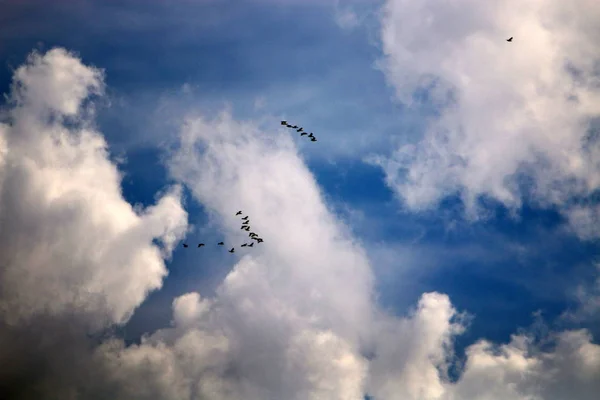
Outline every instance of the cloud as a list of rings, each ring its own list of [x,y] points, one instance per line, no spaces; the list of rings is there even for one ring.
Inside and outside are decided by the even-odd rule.
[[[500,347],[482,341],[469,348],[464,375],[455,383],[448,382],[448,366],[453,362],[452,339],[466,329],[465,321],[444,293],[424,293],[415,310],[405,317],[395,317],[377,307],[370,264],[360,244],[328,208],[318,186],[285,129],[261,129],[253,121],[236,122],[227,110],[211,119],[198,115],[189,117],[182,126],[177,147],[170,149],[166,162],[172,176],[187,186],[224,230],[226,242],[239,250],[232,257],[233,268],[210,299],[192,291],[173,300],[173,325],[144,336],[140,344],[127,346],[110,331],[111,325],[125,322],[150,291],[159,287],[166,273],[164,260],[185,233],[187,216],[180,204],[180,187],[167,188],[153,207],[137,211],[121,197],[119,172],[108,158],[107,147],[101,135],[93,129],[93,109],[83,110],[88,95],[102,92],[101,74],[61,48],[42,55],[34,54],[17,74],[7,120],[1,127],[0,212],[4,228],[0,234],[2,289],[0,299],[0,398],[173,399],[361,399],[366,390],[379,399],[499,400],[505,398],[558,400],[566,397],[582,400],[596,398],[600,348],[584,330],[556,334],[555,348],[544,353],[525,334]],[[250,217],[251,227],[266,241],[245,252],[238,245],[247,240],[234,213],[241,208]],[[30,99],[27,93],[38,93],[39,86],[59,89],[65,85],[72,97],[62,94]]]
[[[401,147],[389,157],[375,157],[370,160],[382,165],[387,174],[387,182],[410,209],[417,210],[433,207],[445,196],[459,192],[472,216],[477,215],[477,199],[481,196],[491,197],[511,208],[518,208],[525,197],[544,206],[560,206],[572,196],[586,196],[600,187],[600,146],[595,119],[600,115],[600,45],[600,29],[595,22],[600,18],[600,4],[594,1],[580,0],[568,5],[558,0],[546,0],[527,4],[516,0],[484,2],[462,0],[448,3],[436,0],[414,2],[407,0],[388,0],[383,8],[381,35],[384,56],[380,64],[399,99],[408,105],[416,105],[415,92],[426,89],[430,103],[440,109],[440,116],[432,119],[421,141]],[[504,40],[514,35],[512,44]]]
[[[84,336],[86,331],[97,331],[127,320],[151,291],[160,288],[167,273],[163,259],[169,256],[173,245],[185,234],[188,216],[179,201],[180,188],[169,188],[154,206],[137,212],[121,195],[119,170],[110,162],[107,146],[102,136],[93,129],[93,108],[85,106],[89,96],[103,94],[103,71],[83,65],[73,54],[58,48],[43,54],[33,53],[24,65],[16,70],[4,122],[0,126],[0,218],[2,225],[0,236],[0,316],[3,322],[3,334],[43,348],[59,358],[61,350],[57,346],[72,342],[75,349],[85,348],[85,340],[73,339],[75,331]],[[57,364],[49,363],[46,372],[57,379],[62,372],[50,372]],[[153,244],[154,239],[163,244],[160,248]],[[66,321],[62,331],[57,321]],[[9,374],[22,373],[17,368]]]

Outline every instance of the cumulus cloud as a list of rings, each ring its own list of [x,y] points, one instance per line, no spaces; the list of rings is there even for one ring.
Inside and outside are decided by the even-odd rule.
[[[489,196],[512,208],[518,208],[525,197],[544,206],[562,205],[573,196],[586,196],[600,187],[600,143],[598,139],[596,119],[600,116],[600,28],[596,22],[600,19],[600,3],[589,0],[579,0],[567,4],[559,0],[545,0],[536,2],[463,0],[450,2],[428,0],[416,2],[408,0],[387,0],[383,8],[381,34],[384,56],[380,64],[401,101],[410,106],[415,105],[414,94],[419,90],[428,90],[428,100],[441,109],[440,116],[432,119],[421,141],[400,147],[391,157],[377,157],[370,159],[385,168],[388,183],[409,208],[416,210],[432,207],[446,195],[460,193],[471,215],[476,215],[478,196]],[[514,35],[512,44],[504,40]]]
[[[81,324],[80,329],[96,330],[126,321],[149,292],[160,287],[167,272],[163,258],[169,255],[173,245],[186,232],[187,214],[180,204],[180,188],[171,188],[155,205],[137,213],[121,194],[119,170],[110,162],[106,143],[88,118],[94,113],[85,103],[91,95],[103,94],[103,71],[83,65],[79,59],[62,49],[54,49],[43,55],[34,52],[24,65],[16,70],[4,122],[0,126],[0,219],[2,223],[0,238],[0,314],[6,332],[20,332],[25,326],[33,329],[38,321],[52,317],[60,320],[72,315]],[[56,333],[56,337],[71,338],[70,334]],[[163,243],[161,249],[153,244],[153,239]],[[54,328],[58,325],[47,323]]]
[[[414,311],[404,318],[392,316],[377,308],[371,269],[361,245],[335,217],[285,130],[266,132],[252,122],[237,122],[227,110],[214,118],[191,116],[183,125],[177,146],[169,151],[168,166],[171,175],[187,186],[225,232],[227,242],[235,246],[247,239],[234,212],[241,208],[251,218],[252,228],[266,240],[249,251],[232,254],[234,266],[211,299],[193,291],[174,299],[172,326],[147,334],[139,344],[127,346],[112,334],[93,342],[85,334],[126,321],[150,290],[159,287],[166,273],[164,260],[185,232],[187,215],[180,205],[180,188],[168,189],[153,207],[137,211],[121,198],[118,171],[108,158],[106,143],[82,108],[90,93],[102,94],[102,74],[63,50],[55,49],[43,55],[35,54],[16,72],[8,118],[1,128],[0,213],[4,225],[0,235],[2,292],[0,298],[0,398],[171,399],[322,399],[361,400],[366,391],[378,399],[500,400],[506,398],[559,400],[567,397],[584,400],[596,398],[600,348],[585,331],[557,333],[555,349],[542,353],[531,339],[520,335],[501,347],[482,341],[469,348],[464,374],[457,383],[449,383],[447,368],[453,360],[452,340],[467,327],[445,294],[425,293]],[[29,98],[27,93],[43,93],[30,85],[58,89],[66,85],[66,93]]]

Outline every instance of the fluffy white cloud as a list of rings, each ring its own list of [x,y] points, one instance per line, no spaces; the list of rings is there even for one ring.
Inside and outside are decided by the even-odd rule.
[[[179,202],[179,188],[168,190],[153,207],[137,212],[121,197],[118,171],[108,159],[106,145],[80,107],[91,92],[102,93],[102,75],[63,50],[55,49],[43,55],[34,55],[16,75],[14,101],[0,135],[1,186],[0,213],[3,222],[0,240],[2,291],[0,321],[0,396],[4,398],[169,399],[324,399],[361,400],[366,390],[378,399],[501,400],[507,398],[557,400],[567,398],[591,400],[598,390],[594,377],[600,372],[600,349],[584,331],[559,333],[552,352],[541,352],[525,336],[499,348],[483,341],[469,348],[464,374],[456,384],[446,381],[447,367],[452,358],[452,338],[466,329],[447,295],[424,293],[415,311],[405,318],[394,318],[376,307],[371,269],[362,247],[328,209],[316,183],[300,157],[286,131],[273,129],[267,134],[252,123],[238,123],[227,111],[213,119],[190,117],[183,126],[179,146],[170,153],[169,172],[187,186],[225,231],[227,244],[236,247],[235,265],[211,299],[190,292],[173,301],[173,325],[146,336],[139,345],[126,346],[114,336],[93,347],[84,335],[91,319],[107,324],[124,321],[151,289],[159,287],[166,272],[163,260],[186,230],[186,214]],[[266,241],[249,250],[238,247],[248,237],[239,227],[238,208],[250,216],[251,226]],[[29,98],[27,94],[39,92],[30,86],[59,89],[66,84],[66,93]],[[162,250],[151,243],[154,238],[163,242]]]
[[[122,197],[119,172],[109,159],[106,143],[101,135],[94,130],[87,116],[92,110],[82,105],[90,95],[102,93],[104,83],[102,71],[84,65],[76,57],[61,49],[54,49],[44,55],[33,53],[25,65],[15,71],[6,122],[0,125],[1,160],[0,179],[0,219],[3,225],[0,240],[1,290],[0,303],[3,317],[10,319],[28,318],[40,313],[58,314],[74,310],[90,312],[102,323],[123,322],[144,299],[149,291],[159,288],[166,273],[163,256],[168,256],[174,243],[184,234],[187,226],[187,215],[179,203],[180,188],[172,188],[152,207],[137,213]],[[164,242],[163,253],[152,242],[154,238]]]
[[[389,158],[379,157],[374,160],[386,170],[388,183],[411,209],[423,209],[434,205],[445,195],[460,192],[470,212],[476,214],[476,200],[481,194],[492,197],[511,207],[519,207],[525,194],[543,205],[560,205],[572,195],[586,195],[600,187],[600,140],[592,131],[594,118],[600,117],[600,24],[600,3],[590,0],[578,0],[568,3],[558,0],[543,0],[534,2],[461,0],[450,2],[438,0],[387,0],[383,9],[381,37],[385,56],[381,64],[401,101],[412,105],[412,97],[417,89],[429,88],[432,102],[442,108],[439,118],[433,118],[420,142],[403,146]],[[514,35],[512,44],[504,40]],[[527,178],[533,185],[523,184]]]

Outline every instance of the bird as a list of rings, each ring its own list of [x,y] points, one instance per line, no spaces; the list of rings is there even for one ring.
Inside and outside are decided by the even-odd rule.
[[[251,243],[247,246],[249,247],[253,247],[254,243]]]
[[[243,226],[242,229],[246,229],[244,230],[249,231],[250,227],[248,226]]]
[[[241,226],[240,230],[241,229],[245,229],[249,227],[247,226]]]
[[[247,245],[247,243],[245,243],[240,246],[242,247],[246,247]]]
[[[286,124],[286,127],[291,128],[292,128],[292,125],[288,124]]]
[[[257,236],[259,235],[255,234],[257,233],[251,232],[249,234],[250,237]]]
[[[314,137],[310,139],[312,140],[311,141],[315,142],[318,140]]]
[[[309,138],[313,138],[314,136],[312,132],[308,135]]]
[[[248,220],[249,217],[247,216],[245,217],[240,218],[243,220]]]
[[[242,211],[238,211],[236,214],[236,216],[239,215],[243,214],[242,213]]]
[[[290,128],[296,129],[299,127],[296,125],[295,125]]]
[[[248,225],[249,224],[249,220],[246,220],[246,221],[241,224],[243,225]]]
[[[199,243],[197,247],[202,247],[206,245],[204,243],[200,243],[200,245]]]
[[[257,242],[260,243],[262,243],[264,240],[260,238],[257,238]]]
[[[297,132],[302,132],[303,130],[303,129],[301,126],[298,130],[297,128]]]
[[[230,249],[232,250],[229,250],[230,253],[234,253],[234,248]]]
[[[218,245],[224,245],[224,242],[219,242]]]
[[[514,37],[511,37],[505,41],[509,42],[512,42],[513,38]]]
[[[287,125],[287,121],[283,120],[281,121],[281,125]]]
[[[185,244],[184,242],[183,246],[184,248],[188,248],[188,244]]]
[[[303,134],[302,132],[300,136],[303,136],[309,134],[307,132],[303,132]]]

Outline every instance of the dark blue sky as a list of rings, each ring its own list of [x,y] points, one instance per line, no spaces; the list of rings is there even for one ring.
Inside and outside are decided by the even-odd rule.
[[[236,118],[258,118],[266,114],[285,117],[318,133],[319,145],[306,152],[301,142],[299,148],[332,206],[365,245],[376,272],[382,305],[401,315],[414,305],[423,291],[436,291],[448,294],[456,308],[474,315],[470,330],[459,340],[460,348],[482,337],[506,342],[511,334],[533,322],[532,314],[539,310],[551,325],[563,311],[574,306],[574,291],[578,285],[591,283],[599,246],[581,241],[564,229],[564,221],[555,210],[541,209],[527,203],[516,221],[500,205],[488,204],[493,216],[486,221],[470,222],[464,219],[460,201],[450,197],[435,210],[420,214],[405,212],[385,184],[382,169],[363,162],[363,158],[375,152],[385,155],[393,145],[418,139],[428,116],[436,111],[426,105],[418,112],[408,112],[393,99],[393,92],[374,63],[381,55],[374,20],[350,32],[337,26],[330,5],[241,4],[233,1],[207,2],[82,2],[3,1],[0,22],[0,90],[7,94],[12,72],[32,50],[61,46],[78,53],[86,63],[105,69],[109,103],[100,107],[98,122],[115,155],[125,156],[123,192],[131,203],[153,204],[155,193],[169,184],[158,146],[176,133],[178,118],[194,108],[210,113],[230,103]],[[152,294],[124,329],[126,339],[134,340],[142,334],[169,323],[172,297],[194,290],[211,293],[232,266],[228,258],[210,250],[199,255],[177,251],[169,264],[170,274],[162,290]],[[187,196],[187,208],[196,230],[186,239],[193,243],[219,236],[207,223],[203,208]],[[598,326],[590,326],[598,338]]]

